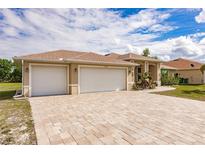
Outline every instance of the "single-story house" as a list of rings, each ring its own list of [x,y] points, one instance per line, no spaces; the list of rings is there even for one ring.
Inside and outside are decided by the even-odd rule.
[[[13,58],[15,62],[19,62],[22,66],[22,91],[24,96],[39,96],[46,95],[69,94],[76,94],[94,92],[110,91],[125,90],[131,90],[134,82],[140,79],[143,72],[149,72],[155,81],[160,85],[160,65],[161,61],[153,58],[147,57],[142,56],[131,53],[121,55],[114,53],[103,55],[91,52],[82,52],[62,50],[56,50],[58,51],[53,51],[23,56],[15,57]]]
[[[162,63],[161,68],[162,71],[167,71],[167,72],[169,76],[173,76],[181,78],[181,81],[179,82],[186,84],[204,84],[205,82],[205,73],[202,73],[200,70],[201,66],[203,65],[202,63],[191,60],[180,58],[177,59]]]

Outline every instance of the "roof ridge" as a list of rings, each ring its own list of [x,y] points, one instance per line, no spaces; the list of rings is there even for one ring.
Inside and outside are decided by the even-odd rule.
[[[78,58],[89,53],[90,52],[86,52],[84,53],[80,53],[82,54],[72,57],[74,58]]]

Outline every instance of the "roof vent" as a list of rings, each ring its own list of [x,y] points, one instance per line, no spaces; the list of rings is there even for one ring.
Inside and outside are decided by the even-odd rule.
[[[194,64],[190,64],[192,68],[193,66],[194,68]]]

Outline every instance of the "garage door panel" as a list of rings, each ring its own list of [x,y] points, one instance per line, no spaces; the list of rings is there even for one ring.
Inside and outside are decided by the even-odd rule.
[[[80,69],[80,91],[81,93],[92,92],[108,91],[121,90],[125,90],[126,88],[126,69],[112,68],[97,68],[87,67],[83,67],[81,68]]]
[[[66,67],[55,66],[32,66],[31,82],[32,90],[31,96],[51,95],[62,94],[66,94],[67,89],[66,86],[66,77],[67,79],[66,72]]]

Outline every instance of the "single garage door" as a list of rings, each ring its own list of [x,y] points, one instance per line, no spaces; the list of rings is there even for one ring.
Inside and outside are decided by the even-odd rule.
[[[35,96],[50,95],[66,94],[67,89],[66,86],[67,85],[66,82],[67,75],[66,67],[58,66],[39,66],[35,65],[31,67],[31,96]]]
[[[107,68],[81,67],[80,70],[80,93],[94,92],[111,91],[125,90],[126,88],[126,73],[126,69],[120,68]]]

